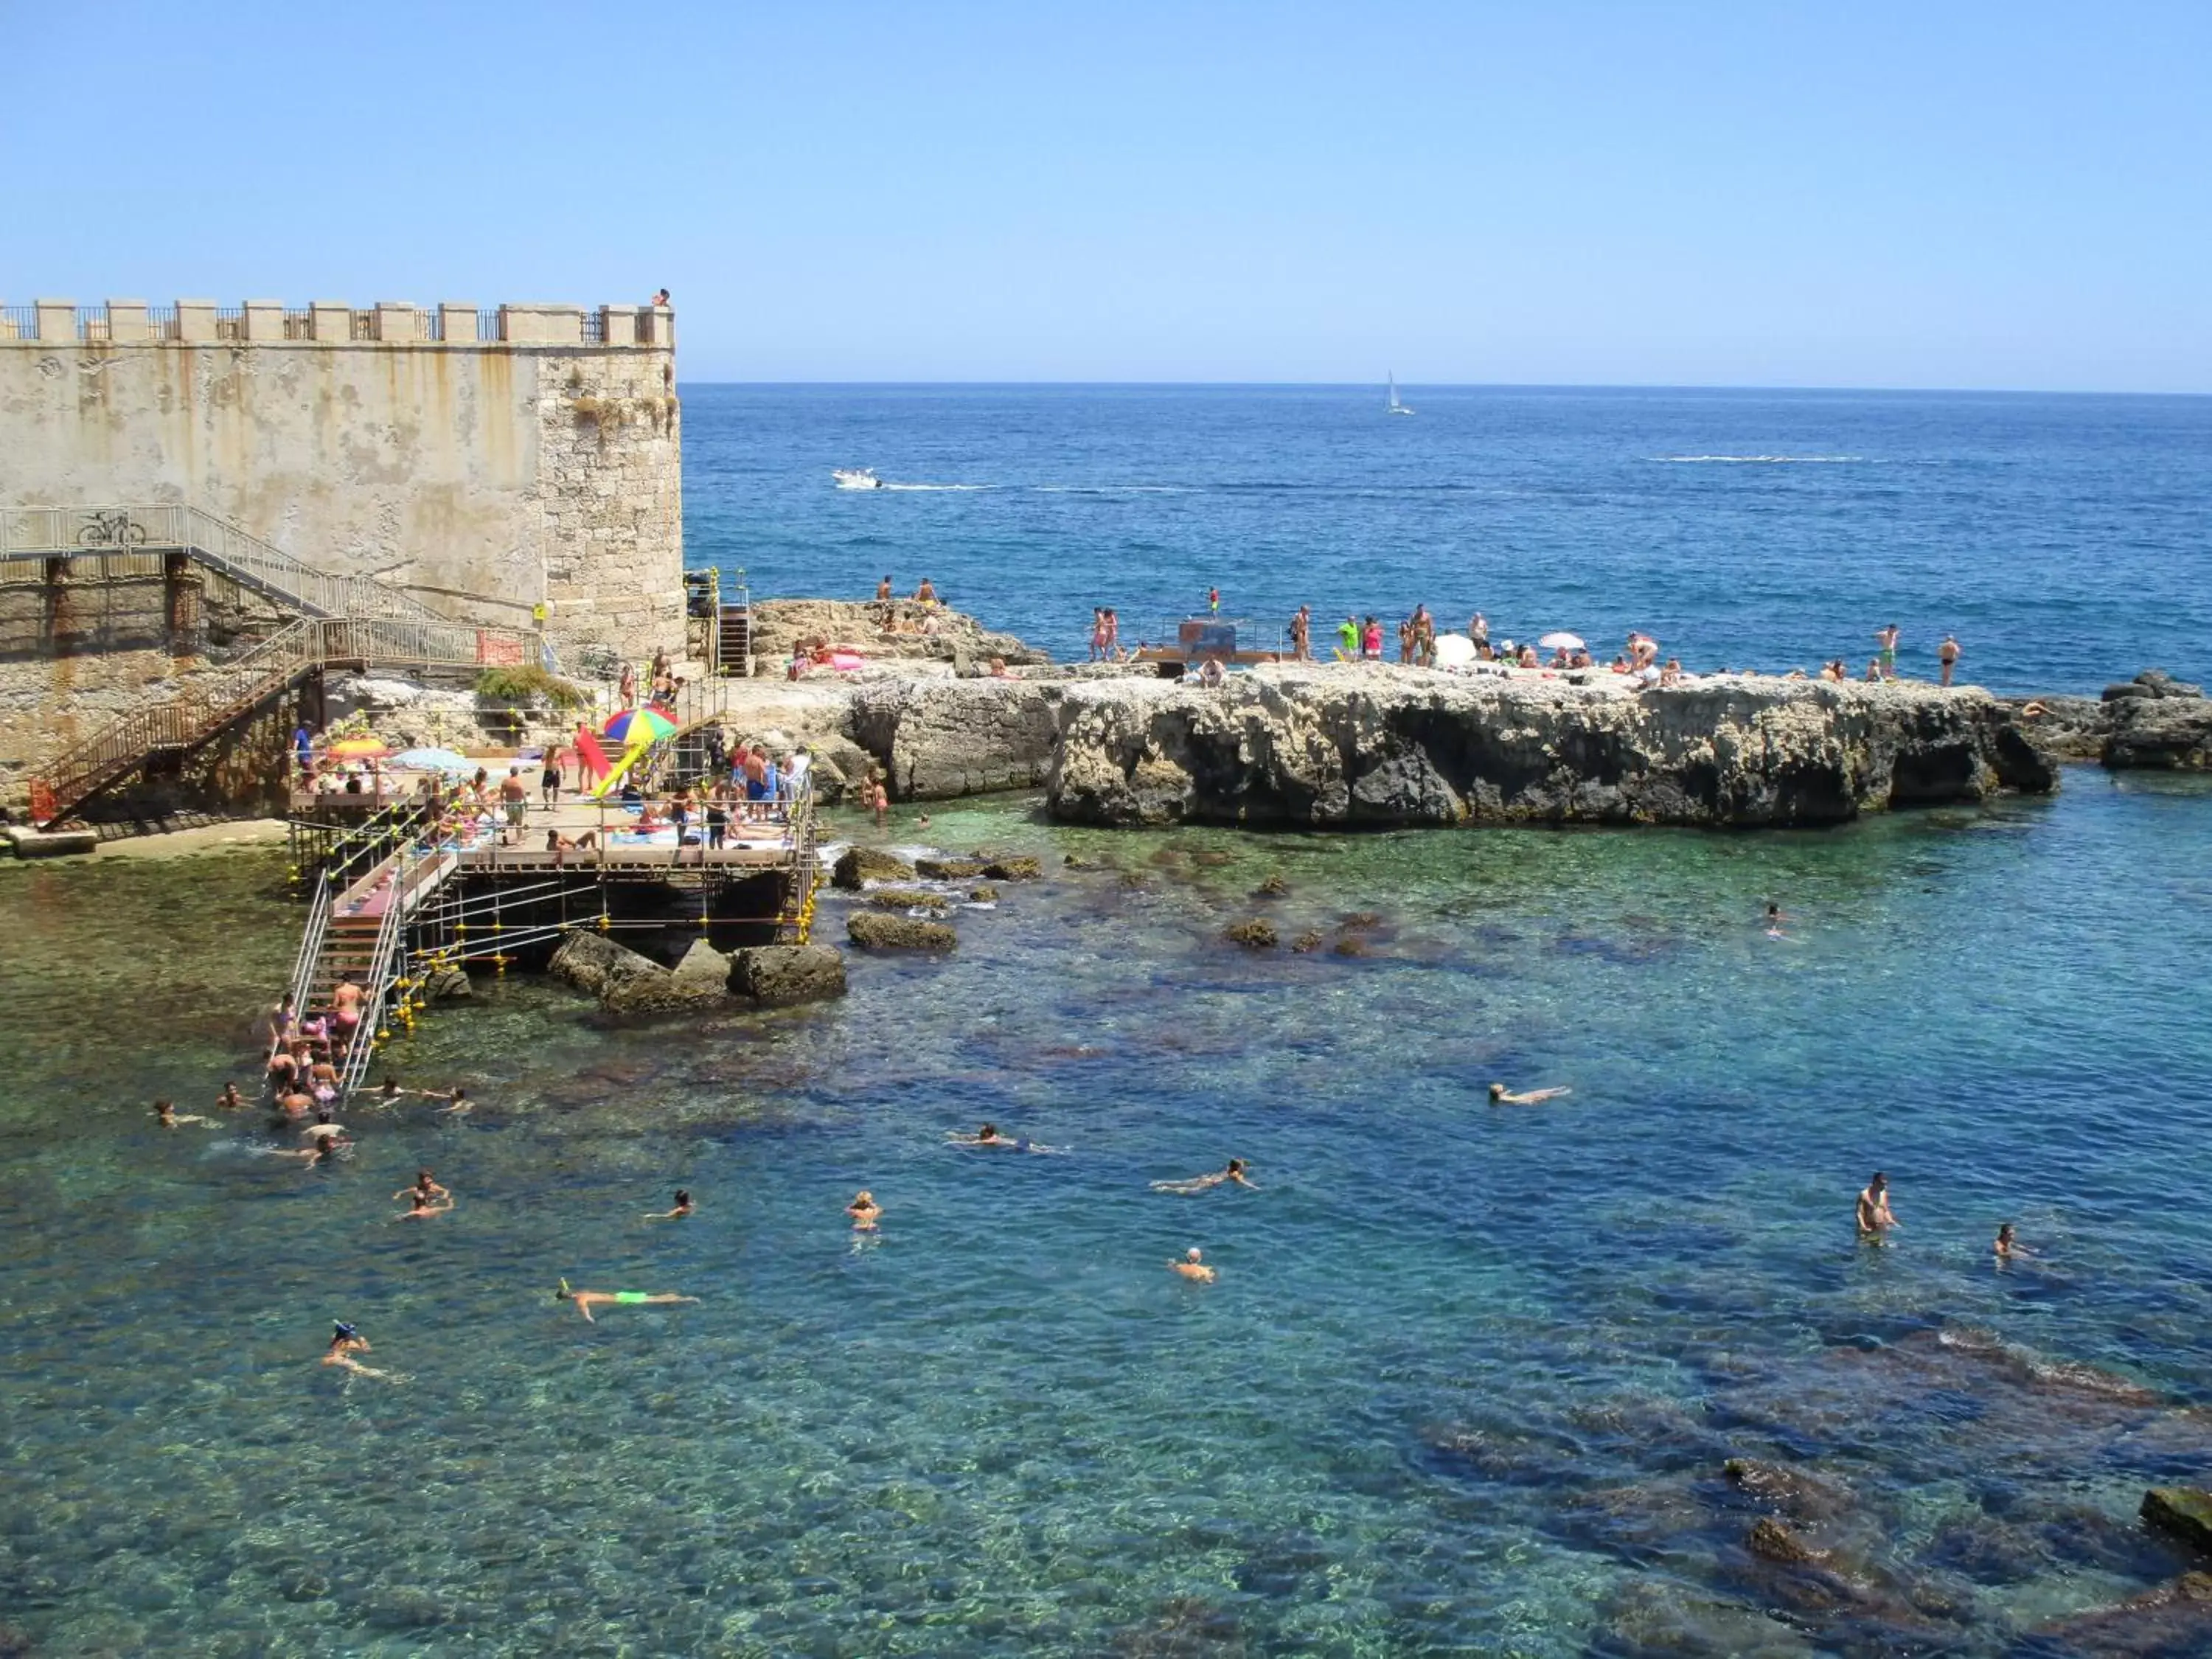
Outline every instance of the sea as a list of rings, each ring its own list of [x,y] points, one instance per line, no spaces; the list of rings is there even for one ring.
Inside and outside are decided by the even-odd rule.
[[[350,1159],[303,1170],[259,1114],[214,1110],[224,1079],[252,1083],[256,1020],[288,972],[302,921],[281,852],[0,866],[0,1651],[59,1655],[2055,1655],[2093,1651],[2083,1620],[2191,1565],[2135,1518],[2143,1491],[2212,1469],[2212,779],[2084,767],[2055,796],[1886,816],[1832,831],[1116,832],[1055,825],[1020,793],[830,819],[837,840],[1038,857],[1045,874],[957,904],[948,957],[850,956],[850,995],[821,1007],[625,1026],[543,979],[487,970],[385,1051],[403,1085],[469,1089],[470,1114],[354,1103]],[[1091,606],[1115,605],[1132,639],[1221,593],[1234,617],[1486,611],[1494,635],[1650,630],[1691,668],[1861,661],[1893,621],[1910,674],[1953,632],[1968,678],[2008,690],[2088,691],[2152,665],[2197,680],[2212,668],[2212,402],[2194,399],[1401,388],[1411,419],[1366,388],[697,387],[685,391],[687,539],[756,595],[866,595],[886,571],[1063,655],[1083,653]],[[1900,1224],[1884,1249],[1856,1241],[1853,1198],[1881,1169]],[[426,1166],[457,1195],[451,1214],[402,1223],[393,1195]],[[356,1325],[380,1378],[319,1364],[334,1320]],[[558,1283],[699,1300],[575,1313]],[[1821,1560],[1778,1565],[1752,1543],[1777,1512]],[[1248,951],[1223,930],[1255,915],[1318,948]],[[1253,1187],[1159,1192],[1239,1157]],[[1489,1105],[1491,1083],[1572,1091],[1536,1106]],[[1031,1151],[955,1145],[990,1121]],[[1999,1264],[1990,1238],[2008,1220],[2032,1255]],[[1167,1264],[1196,1247],[1218,1278],[1192,1284]],[[817,927],[839,939],[849,898],[825,893]],[[873,1232],[843,1212],[862,1188],[884,1206]],[[158,1128],[154,1097],[214,1121]],[[842,465],[903,487],[836,491]]]

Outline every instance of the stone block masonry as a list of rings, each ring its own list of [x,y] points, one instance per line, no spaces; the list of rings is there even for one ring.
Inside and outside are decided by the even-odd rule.
[[[58,300],[0,307],[0,507],[96,502],[188,501],[244,527],[319,569],[380,577],[453,618],[517,628],[545,605],[548,631],[565,654],[593,642],[635,656],[683,644],[680,410],[675,391],[673,314],[665,307],[374,305],[180,302],[166,307],[118,300],[85,309]]]

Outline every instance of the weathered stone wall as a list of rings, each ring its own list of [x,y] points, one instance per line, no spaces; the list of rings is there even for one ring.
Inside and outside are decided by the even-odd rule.
[[[635,655],[682,641],[679,412],[675,401],[672,331],[667,312],[608,310],[595,322],[610,343],[585,344],[585,314],[577,307],[502,307],[497,339],[478,340],[473,307],[442,307],[446,338],[430,338],[429,313],[393,306],[363,313],[321,305],[295,314],[300,338],[282,307],[249,304],[232,337],[220,339],[213,306],[180,305],[179,319],[149,325],[146,307],[112,302],[96,318],[41,301],[35,339],[0,333],[0,506],[191,501],[264,538],[312,566],[392,580],[442,613],[514,627],[546,601],[550,630],[562,646],[599,639]]]

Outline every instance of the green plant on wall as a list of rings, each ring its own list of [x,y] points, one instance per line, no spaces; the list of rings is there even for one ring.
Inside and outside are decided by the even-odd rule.
[[[474,689],[477,696],[486,702],[520,704],[539,700],[565,712],[589,706],[590,695],[577,684],[536,665],[487,668],[478,675]]]

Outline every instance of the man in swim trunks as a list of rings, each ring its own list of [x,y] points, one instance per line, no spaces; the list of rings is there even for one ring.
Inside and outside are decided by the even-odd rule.
[[[1010,1137],[999,1131],[994,1124],[986,1121],[974,1136],[965,1136],[956,1133],[948,1136],[951,1144],[965,1146],[1014,1150],[1019,1152],[1048,1152],[1054,1149],[1039,1146],[1024,1138]]]
[[[1960,654],[1960,648],[1955,636],[1947,634],[1939,647],[1940,684],[1947,689],[1953,684],[1954,671]]]
[[[558,744],[548,744],[543,757],[541,776],[541,790],[544,805],[549,809],[556,807],[563,781],[562,763],[562,752]]]
[[[1259,1190],[1247,1177],[1245,1163],[1242,1158],[1231,1158],[1223,1170],[1197,1177],[1152,1182],[1152,1190],[1193,1195],[1224,1184],[1234,1184],[1253,1190]]]
[[[1195,1282],[1210,1284],[1216,1280],[1215,1268],[1203,1263],[1200,1249],[1193,1246],[1182,1259],[1171,1259],[1167,1265],[1181,1276]]]
[[[694,1203],[688,1189],[678,1188],[674,1194],[673,1207],[666,1212],[648,1213],[642,1218],[652,1219],[678,1219],[687,1218],[694,1213]]]
[[[234,1110],[243,1109],[246,1104],[234,1081],[227,1081],[216,1103],[216,1109],[223,1110]]]
[[[1488,1085],[1488,1097],[1491,1105],[1532,1105],[1572,1093],[1571,1085],[1522,1091],[1510,1091],[1503,1083],[1493,1082]]]
[[[1867,1187],[1858,1196],[1856,1206],[1856,1226],[1860,1241],[1879,1245],[1886,1242],[1886,1232],[1900,1225],[1892,1212],[1888,1194],[1888,1181],[1885,1173],[1876,1170]]]
[[[1880,678],[1886,681],[1894,678],[1897,647],[1899,630],[1896,624],[1893,623],[1875,631],[1879,648],[1877,661],[1880,665]]]
[[[523,780],[520,764],[510,766],[509,771],[500,785],[500,794],[506,822],[515,842],[519,845],[529,808],[527,787]]]
[[[591,1310],[594,1305],[665,1305],[698,1302],[698,1297],[674,1293],[649,1293],[629,1291],[613,1292],[572,1290],[564,1278],[556,1290],[556,1299],[574,1302],[586,1322],[596,1322]]]

